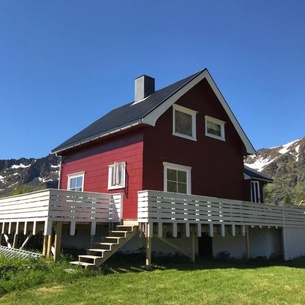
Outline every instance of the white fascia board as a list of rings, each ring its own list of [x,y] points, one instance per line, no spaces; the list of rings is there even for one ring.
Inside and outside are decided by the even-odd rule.
[[[256,151],[243,130],[240,125],[232,111],[222,95],[207,69],[205,69],[201,73],[162,103],[162,104],[142,119],[143,123],[148,125],[155,126],[156,122],[163,113],[167,110],[181,97],[185,94],[192,88],[205,78],[208,82],[221,104],[228,115],[235,128],[246,148],[247,154],[255,154]]]

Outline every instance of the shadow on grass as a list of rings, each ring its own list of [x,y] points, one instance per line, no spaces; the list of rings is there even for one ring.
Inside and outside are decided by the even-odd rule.
[[[258,257],[254,259],[209,259],[197,258],[195,263],[192,263],[189,258],[181,255],[161,256],[152,255],[152,265],[149,269],[145,265],[145,260],[146,258],[144,253],[136,253],[126,254],[119,252],[117,252],[101,266],[104,274],[115,273],[122,273],[133,272],[138,273],[149,270],[166,270],[173,269],[183,271],[217,269],[253,269],[270,267],[274,266],[278,266],[296,268],[305,268],[305,257],[301,257],[290,261],[285,261],[279,258],[275,259],[267,259],[263,257]]]

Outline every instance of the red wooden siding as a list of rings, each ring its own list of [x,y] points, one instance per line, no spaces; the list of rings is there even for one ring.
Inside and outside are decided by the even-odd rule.
[[[65,154],[63,157],[60,188],[67,189],[68,175],[70,174],[85,171],[84,187],[84,191],[88,191],[106,193],[124,193],[123,219],[137,219],[137,191],[142,189],[142,160],[143,150],[142,133],[138,130],[110,139],[101,141],[86,147],[73,153]],[[126,188],[122,189],[108,190],[108,166],[116,162],[126,162]]]
[[[192,167],[192,193],[194,194],[236,199],[243,199],[245,195],[243,175],[243,156],[246,152],[243,144],[229,118],[210,87],[207,82],[203,80],[177,101],[176,104],[189,108],[198,112],[196,117],[197,141],[189,140],[172,135],[172,120],[173,115],[172,107],[165,112],[158,120],[155,127],[150,127],[144,130],[144,174],[143,189],[163,190],[163,163],[164,161]],[[207,115],[225,121],[225,141],[218,140],[205,136],[205,115]]]

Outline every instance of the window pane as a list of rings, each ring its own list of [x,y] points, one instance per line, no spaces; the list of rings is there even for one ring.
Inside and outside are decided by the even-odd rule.
[[[168,181],[167,184],[167,191],[169,192],[173,192],[177,193],[177,183],[173,181]]]
[[[109,177],[108,178],[108,188],[120,188],[125,187],[125,164],[124,162],[120,163],[116,163],[116,161],[113,165],[109,165],[109,169],[108,173]]]
[[[214,123],[208,121],[207,124],[207,132],[210,134],[216,135],[220,137],[221,137],[221,125]]]
[[[188,136],[192,136],[192,116],[189,114],[175,110],[175,132],[183,134]]]
[[[177,171],[173,169],[167,169],[167,179],[172,181],[176,181],[177,179]]]
[[[178,171],[178,182],[181,182],[186,183],[187,181],[187,173],[183,171]]]
[[[82,191],[82,189],[83,177],[81,176],[77,177],[70,178],[70,190],[75,191]]]
[[[178,183],[178,193],[181,193],[186,194],[187,192],[187,187],[185,183]]]

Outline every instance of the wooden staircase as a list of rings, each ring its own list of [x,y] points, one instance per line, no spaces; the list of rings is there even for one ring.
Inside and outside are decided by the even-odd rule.
[[[82,266],[86,268],[91,268],[98,267],[102,264],[133,237],[137,232],[137,226],[129,225],[117,225],[115,230],[110,232],[110,235],[103,238],[101,243],[95,243],[95,248],[89,249],[87,251],[87,255],[78,255],[79,260],[70,262],[72,264]]]

